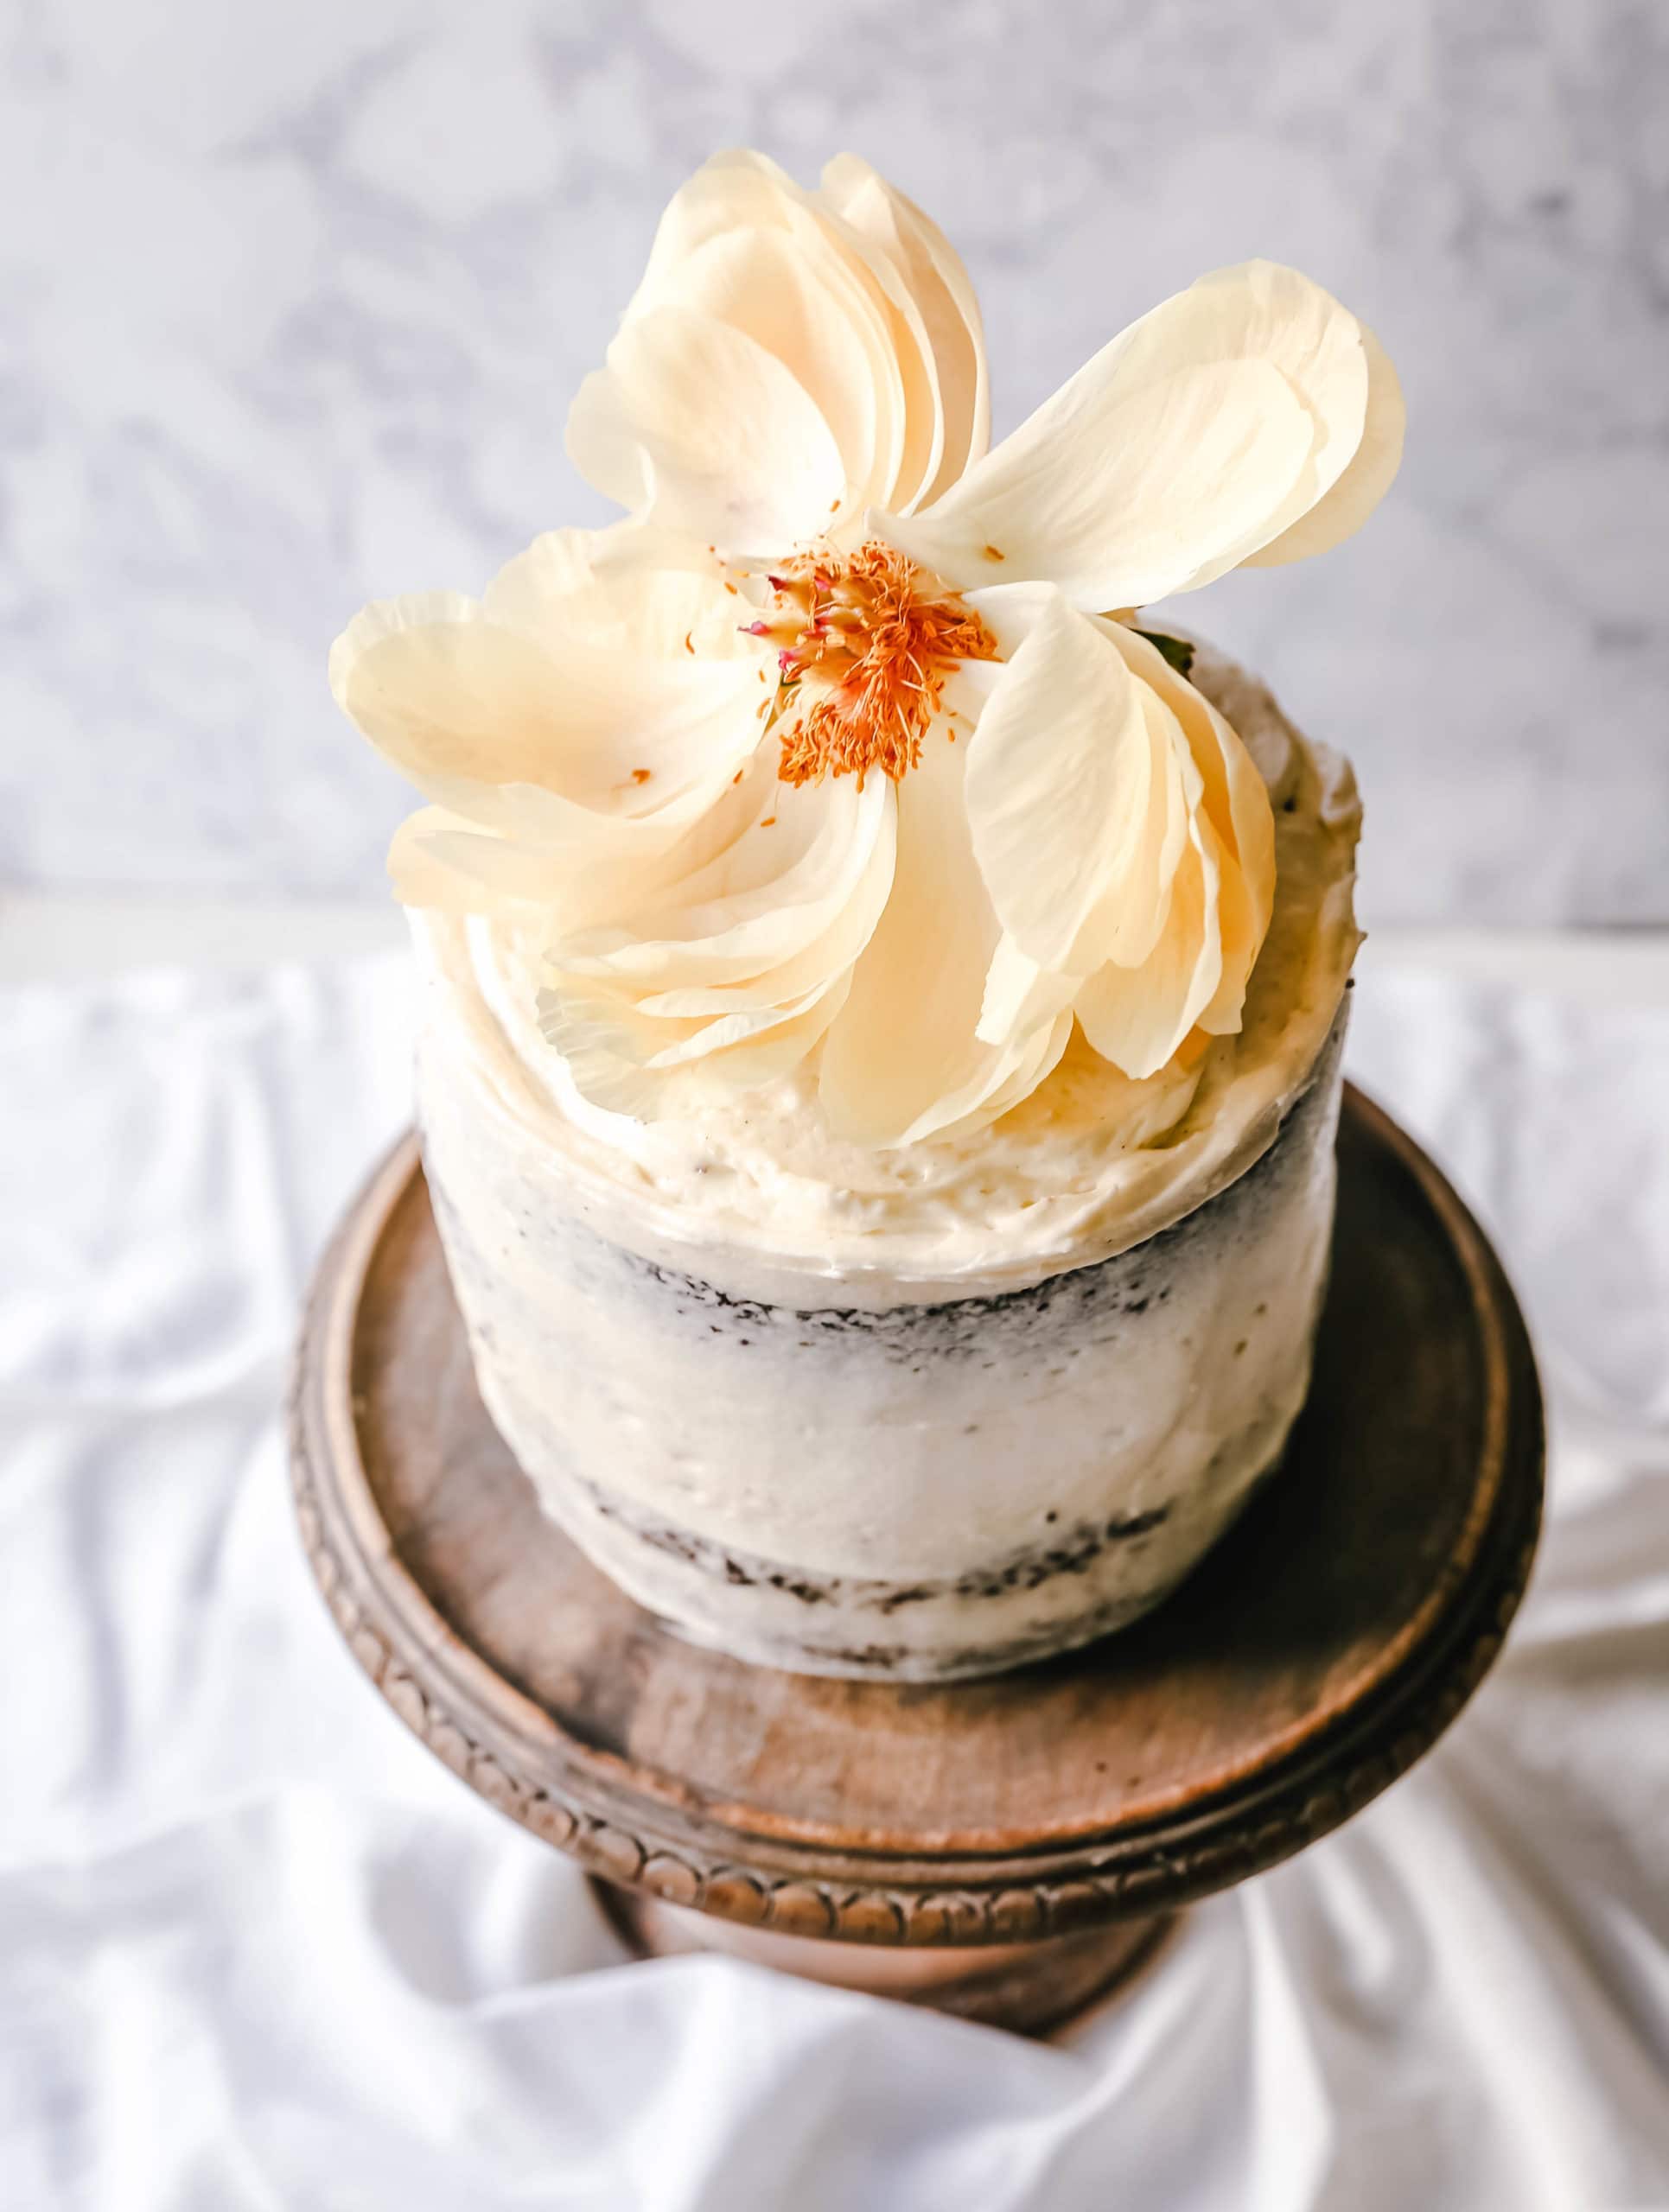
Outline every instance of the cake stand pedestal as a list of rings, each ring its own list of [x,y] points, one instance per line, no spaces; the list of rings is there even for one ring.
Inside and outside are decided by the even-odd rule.
[[[1333,1268],[1309,1398],[1281,1469],[1204,1564],[1146,1621],[1086,1649],[1002,1677],[941,1688],[844,1682],[760,1669],[682,1641],[621,1593],[547,1518],[480,1404],[413,1139],[398,1145],[354,1203],[320,1267],[298,1352],[291,1436],[296,1503],[309,1559],[350,1649],[393,1709],[468,1785],[600,1878],[617,1925],[643,1951],[712,1948],[1033,2032],[1060,2023],[1130,1970],[1177,1908],[1271,1866],[1336,1827],[1415,1763],[1453,1719],[1495,1656],[1526,1582],[1539,1522],[1544,1436],[1536,1371],[1518,1306],[1484,1236],[1430,1162],[1380,1110],[1347,1092]]]

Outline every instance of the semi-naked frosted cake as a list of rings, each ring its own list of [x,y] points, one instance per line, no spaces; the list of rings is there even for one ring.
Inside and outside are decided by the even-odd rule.
[[[1207,276],[1127,329],[1021,429],[988,454],[984,347],[968,279],[941,232],[863,164],[844,156],[808,193],[756,155],[710,162],[672,201],[619,334],[570,416],[570,454],[628,513],[608,531],[547,535],[475,600],[443,593],[366,608],[332,657],[338,699],[433,803],[401,830],[392,863],[429,986],[417,1080],[425,1169],[485,1403],[549,1512],[631,1595],[685,1632],[768,1665],[905,1680],[952,1679],[1009,1667],[1118,1628],[1175,1586],[1277,1465],[1305,1392],[1328,1246],[1359,806],[1348,767],[1299,737],[1256,681],[1136,611],[1240,564],[1297,558],[1348,535],[1390,483],[1402,438],[1396,379],[1364,326],[1296,272],[1259,263]]]

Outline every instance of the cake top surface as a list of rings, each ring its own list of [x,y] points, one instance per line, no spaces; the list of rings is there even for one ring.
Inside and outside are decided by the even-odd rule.
[[[336,642],[331,682],[344,710],[430,801],[398,836],[390,866],[408,906],[475,921],[517,956],[499,975],[589,1110],[702,1135],[792,1097],[806,1146],[841,1156],[854,1197],[920,1179],[893,1156],[949,1148],[997,1122],[1026,1141],[1025,1102],[1093,1098],[1119,1127],[1209,1098],[1220,1046],[1252,1018],[1248,984],[1284,967],[1264,957],[1286,853],[1262,774],[1223,693],[1189,681],[1189,647],[1142,626],[1139,607],[1226,573],[1321,552],[1359,527],[1390,484],[1401,451],[1402,403],[1393,371],[1366,327],[1299,272],[1262,261],[1210,273],[1125,327],[1019,429],[991,448],[984,339],[968,274],[937,225],[855,156],[840,156],[808,191],[761,155],[736,151],[709,161],[672,199],[604,364],[583,382],[568,420],[569,454],[627,512],[608,530],[549,531],[474,598],[443,591],[370,606]]]
[[[844,1299],[861,1303],[989,1294],[1112,1255],[1169,1225],[1230,1181],[1262,1153],[1315,1069],[1338,1012],[1358,941],[1352,901],[1360,809],[1348,764],[1299,737],[1265,690],[1233,664],[1202,651],[1198,677],[1236,717],[1271,801],[1277,861],[1275,906],[1237,1029],[1143,1079],[1128,1078],[1078,1035],[1042,1082],[1003,1116],[908,1147],[876,1150],[834,1134],[819,1103],[814,1054],[768,1083],[684,1115],[646,1122],[597,1106],[584,1096],[534,1013],[541,947],[536,923],[423,912],[412,918],[431,997],[422,1076],[425,1121],[448,1122],[449,1177],[461,1201],[477,1176],[509,1180],[530,1204],[554,1204],[657,1262],[746,1295],[814,1304],[818,1277],[838,1277]]]

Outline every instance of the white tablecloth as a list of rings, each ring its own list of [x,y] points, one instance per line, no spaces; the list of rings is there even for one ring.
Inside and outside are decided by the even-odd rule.
[[[1350,1827],[1292,1864],[1195,1911],[1132,1990],[1049,2047],[715,1961],[626,1964],[570,1865],[479,1802],[407,1735],[355,1671],[309,1580],[293,1532],[277,1408],[300,1289],[336,1208],[405,1115],[411,993],[399,963],[375,959],[328,975],[294,968],[233,980],[169,974],[0,994],[0,2206],[139,2212],[417,2212],[548,2206],[672,2212],[1073,2212],[1077,2209],[1594,2212],[1669,2202],[1669,1013],[1570,1007],[1497,988],[1383,975],[1357,994],[1357,1071],[1436,1146],[1499,1239],[1529,1305],[1555,1407],[1551,1523],[1532,1594],[1501,1665],[1437,1752]]]

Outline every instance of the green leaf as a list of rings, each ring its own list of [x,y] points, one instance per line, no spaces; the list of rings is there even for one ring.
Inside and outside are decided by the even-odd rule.
[[[1164,658],[1178,673],[1187,678],[1189,674],[1196,649],[1191,642],[1164,633],[1137,629],[1136,632],[1155,645]]]

